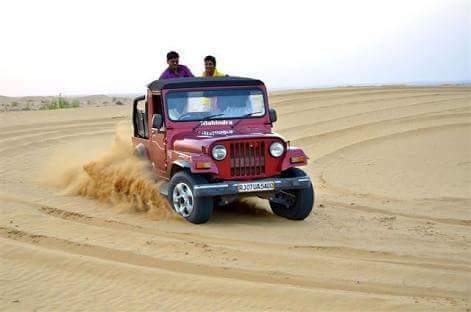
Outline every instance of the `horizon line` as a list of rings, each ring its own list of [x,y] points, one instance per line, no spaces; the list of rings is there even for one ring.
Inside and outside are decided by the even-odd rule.
[[[446,86],[471,86],[471,80],[460,80],[458,81],[442,81],[430,82],[424,81],[389,83],[369,83],[347,84],[325,84],[306,87],[288,87],[270,88],[267,93],[274,92],[295,90],[293,91],[302,90],[320,89],[337,88],[369,87],[375,87],[414,86],[429,87]],[[9,96],[0,94],[1,97],[17,98],[32,97],[77,97],[98,96],[121,97],[128,97],[140,94],[143,92],[125,92],[121,93],[90,93],[68,94],[58,93],[60,94],[38,95],[31,95]]]

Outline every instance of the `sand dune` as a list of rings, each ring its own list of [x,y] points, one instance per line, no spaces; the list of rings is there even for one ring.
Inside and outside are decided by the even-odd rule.
[[[307,170],[315,181],[317,201],[313,214],[303,222],[293,222],[273,216],[262,200],[229,209],[218,209],[208,224],[196,226],[172,216],[161,202],[146,191],[138,199],[122,194],[145,190],[150,178],[136,173],[146,169],[126,155],[126,143],[115,142],[117,126],[129,129],[130,106],[87,107],[48,111],[7,112],[0,115],[0,310],[225,310],[465,310],[471,308],[471,88],[451,86],[435,87],[409,87],[405,86],[308,90],[271,94],[271,102],[278,112],[277,130],[295,145],[303,147],[311,158]],[[117,182],[124,192],[107,187]],[[88,180],[87,175],[100,175],[98,180]]]

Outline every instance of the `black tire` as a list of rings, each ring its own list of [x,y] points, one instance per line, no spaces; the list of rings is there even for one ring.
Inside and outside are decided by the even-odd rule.
[[[303,189],[286,191],[286,192],[294,195],[296,199],[294,203],[293,203],[287,207],[284,205],[274,202],[270,201],[270,206],[272,210],[276,215],[292,220],[303,220],[308,217],[311,212],[314,205],[314,191],[312,183],[311,183],[310,187]],[[307,176],[303,170],[296,168],[290,168],[282,173],[281,177],[300,177]]]
[[[173,176],[169,182],[168,195],[168,200],[172,208],[179,214],[192,223],[199,224],[207,222],[213,213],[214,202],[212,197],[196,197],[192,194],[191,205],[191,212],[188,208],[190,205],[183,199],[181,197],[179,203],[175,204],[174,199],[174,190],[176,196],[183,194],[189,195],[189,193],[194,194],[194,185],[205,184],[209,182],[203,177],[198,175],[194,175],[185,171],[180,171]],[[176,186],[180,188],[175,190]],[[182,190],[181,194],[179,190]],[[192,192],[188,192],[189,189]]]
[[[137,145],[134,150],[135,155],[139,158],[146,160],[148,159],[147,152],[145,146],[141,143]]]

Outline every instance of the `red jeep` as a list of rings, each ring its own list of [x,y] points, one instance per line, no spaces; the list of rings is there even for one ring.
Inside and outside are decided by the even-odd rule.
[[[269,200],[272,211],[277,215],[294,220],[303,220],[310,214],[314,203],[314,192],[310,178],[305,172],[295,167],[307,165],[307,157],[301,149],[292,146],[280,136],[272,131],[272,125],[277,119],[276,111],[269,108],[266,88],[261,80],[235,77],[184,78],[157,80],[148,85],[147,95],[135,98],[133,105],[133,120],[134,134],[132,141],[139,156],[147,158],[151,163],[156,176],[165,182],[160,185],[160,192],[167,197],[170,204],[176,212],[192,223],[204,223],[210,218],[214,205],[226,205],[237,198],[248,196],[256,196]]]

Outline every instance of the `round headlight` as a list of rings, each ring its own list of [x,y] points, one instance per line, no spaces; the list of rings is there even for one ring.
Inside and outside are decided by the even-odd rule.
[[[213,147],[212,151],[212,155],[215,160],[222,160],[226,157],[227,153],[227,152],[226,148],[222,145],[217,145]]]
[[[283,154],[284,150],[284,145],[278,142],[275,142],[270,145],[270,154],[274,157],[279,157]]]

